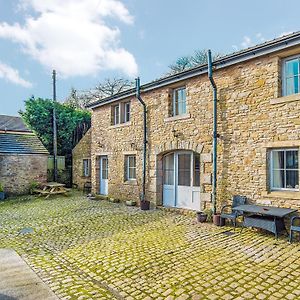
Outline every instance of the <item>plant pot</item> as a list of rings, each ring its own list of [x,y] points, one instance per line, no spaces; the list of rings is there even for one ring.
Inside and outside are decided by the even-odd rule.
[[[145,200],[140,202],[140,206],[141,210],[149,210],[150,208],[150,201]]]
[[[118,199],[114,198],[110,198],[109,201],[113,203],[118,203],[121,201]]]
[[[136,201],[131,200],[127,200],[126,203],[127,206],[136,206]]]
[[[5,193],[4,192],[0,192],[0,201],[4,200],[5,198]]]
[[[224,226],[225,224],[225,220],[222,218],[221,218],[220,214],[214,214],[213,217],[213,224],[217,226]]]
[[[197,212],[197,221],[201,223],[206,222],[207,218],[207,214],[206,214],[202,212]]]

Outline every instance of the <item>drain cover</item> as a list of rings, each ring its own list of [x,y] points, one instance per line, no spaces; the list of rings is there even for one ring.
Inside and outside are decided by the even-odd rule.
[[[227,236],[231,236],[235,234],[234,232],[229,231],[226,231],[219,233]]]
[[[29,234],[34,232],[34,229],[29,227],[28,228],[24,228],[20,230],[19,234],[26,235],[24,234]]]

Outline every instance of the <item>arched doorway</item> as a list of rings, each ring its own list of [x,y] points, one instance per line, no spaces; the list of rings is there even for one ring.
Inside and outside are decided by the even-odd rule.
[[[163,205],[169,207],[175,207],[196,210],[200,210],[200,156],[197,152],[183,150],[185,151],[176,151],[167,153],[163,157]]]

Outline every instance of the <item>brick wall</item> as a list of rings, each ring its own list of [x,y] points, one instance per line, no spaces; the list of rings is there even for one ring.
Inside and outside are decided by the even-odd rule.
[[[47,163],[48,155],[38,155],[40,154],[24,155],[0,154],[0,181],[4,187],[4,191],[9,194],[24,194],[28,193],[29,189],[30,183],[34,181],[37,182],[47,182]]]

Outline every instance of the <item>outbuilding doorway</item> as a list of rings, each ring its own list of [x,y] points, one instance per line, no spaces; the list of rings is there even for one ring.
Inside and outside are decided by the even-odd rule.
[[[163,158],[163,205],[169,207],[175,207],[196,210],[200,210],[200,155],[191,151],[174,151],[176,152],[167,153]]]

